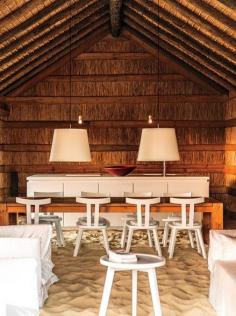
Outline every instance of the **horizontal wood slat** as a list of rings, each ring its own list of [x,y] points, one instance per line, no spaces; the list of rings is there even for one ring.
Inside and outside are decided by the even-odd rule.
[[[130,128],[155,128],[159,124],[160,127],[177,127],[200,128],[212,128],[223,127],[228,126],[226,122],[217,120],[215,121],[197,121],[199,120],[194,121],[186,120],[166,121],[162,120],[154,122],[150,124],[146,121],[117,121],[119,120],[113,121],[106,121],[100,120],[102,121],[84,121],[83,124],[78,124],[78,122],[60,121],[23,121],[19,122],[15,121],[7,121],[0,123],[0,128],[61,128],[68,128],[70,125],[75,128],[119,128],[123,127]]]
[[[51,148],[51,144],[0,144],[0,151],[17,152],[49,152]],[[197,144],[193,145],[179,145],[179,150],[182,151],[220,151],[224,152],[225,150],[230,151],[236,151],[236,143],[235,145],[231,144],[229,145],[217,144],[211,145],[213,144]],[[97,144],[99,145],[90,145],[91,152],[92,151],[138,151],[139,146],[137,145],[103,145]]]
[[[163,103],[164,102],[176,103],[181,102],[192,102],[196,103],[209,102],[222,102],[227,101],[228,98],[227,95],[219,95],[221,96],[215,95],[164,95],[166,96],[161,95],[157,96],[158,95],[153,95],[149,96],[126,96],[112,97],[114,96],[98,97],[99,96],[91,97],[87,96],[87,97],[74,96],[70,97],[63,96],[45,97],[28,96],[20,97],[6,97],[0,96],[0,102],[8,103],[10,104],[26,102],[37,103],[57,104],[64,103],[62,104],[73,103],[112,103],[116,102],[125,103],[134,103],[153,102],[157,102],[157,98],[159,97],[159,102]]]

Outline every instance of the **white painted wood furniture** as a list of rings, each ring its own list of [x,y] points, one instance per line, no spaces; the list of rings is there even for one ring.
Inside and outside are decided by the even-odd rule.
[[[53,212],[49,214],[46,213],[42,214],[41,213],[39,217],[40,223],[49,223],[53,225],[54,223],[56,232],[57,240],[58,247],[65,246],[65,242],[63,233],[62,228],[61,221],[62,223],[62,217],[58,215],[54,214],[54,212]],[[63,197],[63,193],[62,191],[56,192],[47,192],[41,191],[39,192],[35,191],[34,193],[34,197],[45,197],[43,198],[50,197]]]
[[[16,202],[20,204],[26,205],[26,212],[27,224],[50,224],[50,225],[54,224],[56,229],[57,239],[58,246],[64,246],[64,239],[61,224],[61,219],[59,216],[55,215],[46,215],[44,216],[40,215],[40,206],[52,203],[50,198],[29,199],[16,197]],[[32,208],[34,209],[34,213],[32,212]]]
[[[7,238],[19,238],[40,239],[40,261],[41,267],[40,284],[40,288],[38,292],[39,299],[39,303],[40,307],[43,306],[44,301],[48,298],[48,288],[54,283],[58,281],[58,279],[52,271],[54,266],[51,259],[51,245],[52,229],[51,225],[45,225],[41,224],[39,225],[20,225],[0,226],[0,240]],[[23,248],[15,248],[15,251],[18,250],[19,255],[24,254]]]
[[[130,251],[133,233],[136,230],[144,230],[152,232],[153,234],[155,248],[158,253],[159,256],[163,255],[162,254],[159,242],[159,240],[157,232],[159,225],[157,221],[150,218],[150,205],[160,203],[160,198],[141,198],[143,199],[135,198],[126,198],[126,203],[134,205],[136,205],[136,219],[127,221],[126,226],[128,233],[128,237],[127,241],[126,250],[128,252]],[[142,210],[144,207],[144,216],[142,216]],[[125,236],[126,234],[126,228],[125,230]]]
[[[136,218],[135,214],[127,214],[127,216],[122,218],[122,223],[123,229],[122,227],[121,244],[121,248],[124,248],[125,246],[125,245],[126,225],[128,220],[134,219]],[[124,197],[134,197],[138,198],[145,197],[152,197],[152,192],[124,192]],[[149,243],[149,246],[152,247],[153,245],[152,241],[152,237],[150,233],[150,231],[147,231]]]
[[[105,204],[110,203],[110,198],[100,198],[90,197],[92,198],[86,197],[77,197],[75,202],[86,204],[86,217],[82,217],[78,219],[77,225],[78,231],[75,245],[74,254],[72,255],[77,256],[79,251],[82,237],[83,233],[83,231],[90,230],[98,230],[102,231],[103,235],[104,246],[107,253],[108,255],[109,249],[109,245],[107,235],[107,228],[109,227],[109,223],[106,219],[99,216],[99,211],[100,205],[104,205]],[[94,208],[94,213],[93,210],[93,206]]]
[[[97,176],[73,174],[40,174],[27,177],[27,197],[33,197],[35,192],[39,192],[42,190],[45,192],[58,192],[62,191],[64,197],[74,197],[81,196],[81,192],[84,191],[98,193],[103,193],[107,196],[123,196],[124,192],[139,192],[148,191],[152,192],[153,196],[161,196],[165,192],[169,192],[182,193],[191,191],[193,196],[209,197],[209,177],[190,177],[170,176],[166,177],[146,175],[140,176],[139,175],[135,176],[131,175],[122,177],[103,176],[95,175]],[[105,216],[110,222],[112,226],[120,226],[121,218],[124,217],[124,213],[117,213],[115,214],[105,214]],[[78,216],[74,213],[64,213],[63,218],[63,226],[74,226]],[[161,213],[157,215],[161,218]]]
[[[40,239],[36,238],[14,238],[2,237],[0,241],[0,301],[4,309],[0,310],[0,315],[13,316],[22,315],[39,316],[39,296],[41,280],[40,244]]]
[[[202,230],[202,224],[194,221],[194,208],[196,204],[199,204],[204,202],[204,198],[170,198],[170,203],[177,204],[181,205],[181,221],[179,222],[173,222],[169,224],[170,230],[171,228],[171,233],[168,251],[169,253],[169,258],[173,258],[174,251],[177,233],[180,231],[192,231],[196,234],[195,235],[197,246],[198,253],[202,254],[205,259],[206,259],[206,254],[201,228]],[[189,214],[187,214],[187,206],[189,206]],[[191,245],[193,249],[193,244],[191,244]]]
[[[162,219],[162,220],[164,223],[164,228],[162,242],[163,247],[166,247],[168,242],[169,234],[169,223],[179,221],[181,221],[181,217],[176,215],[176,214],[173,213],[166,218]],[[192,197],[192,192],[188,192],[184,193],[165,193],[164,192],[163,197]],[[192,234],[191,236],[191,231],[188,231],[190,240],[191,246],[193,245],[194,247],[193,241]]]
[[[138,271],[147,272],[148,274],[149,282],[151,293],[153,305],[154,313],[155,316],[161,316],[162,314],[157,281],[156,273],[155,269],[165,265],[165,259],[162,257],[146,254],[136,254],[138,259],[137,263],[119,263],[110,261],[108,256],[101,257],[100,262],[102,265],[107,266],[107,271],[105,283],[100,307],[99,316],[106,316],[113,281],[114,275],[116,271],[120,271],[127,270],[132,271],[132,316],[137,316],[137,289]]]

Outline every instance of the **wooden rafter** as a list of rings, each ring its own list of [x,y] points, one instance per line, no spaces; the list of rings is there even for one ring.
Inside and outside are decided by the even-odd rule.
[[[134,9],[130,3],[125,8],[124,13],[124,17],[127,16],[138,23],[141,23],[142,26],[146,25],[153,29],[157,29],[159,25],[159,29],[164,31],[175,37],[178,41],[183,42],[188,45],[190,50],[193,49],[197,51],[202,55],[203,54],[205,59],[211,60],[219,66],[224,68],[224,70],[228,71],[235,76],[234,65],[226,59],[222,58],[222,56],[215,51],[214,52],[206,46],[203,45],[194,38],[187,33],[181,32],[181,30],[177,30],[167,21],[160,17],[158,17],[152,14],[152,18],[150,19],[149,15],[140,12]],[[158,23],[159,20],[159,24]]]
[[[33,33],[33,38],[31,31],[24,34],[12,42],[9,43],[2,48],[0,48],[0,57],[1,63],[6,63],[12,60],[17,57],[22,53],[37,48],[44,43],[47,38],[54,37],[59,35],[69,28],[71,23],[72,27],[76,23],[77,23],[81,20],[90,16],[91,14],[96,15],[99,10],[108,10],[108,5],[105,0],[102,0],[97,3],[92,3],[85,7],[81,7],[81,4],[76,2],[70,7],[66,8],[52,16],[48,19],[34,28]],[[69,24],[68,21],[71,17],[71,21]],[[62,23],[57,23],[62,20]],[[53,25],[57,25],[56,26],[52,28]]]
[[[236,78],[231,78],[231,74],[225,69],[223,69],[225,76],[223,79],[220,74],[220,70],[222,71],[222,67],[218,66],[213,61],[204,60],[205,56],[194,48],[189,47],[185,42],[180,42],[174,35],[170,34],[165,31],[160,29],[159,32],[151,26],[148,27],[145,23],[133,21],[132,17],[124,17],[124,23],[131,27],[155,42],[157,42],[158,35],[160,38],[159,45],[163,48],[170,52],[174,52],[176,56],[180,55],[180,59],[184,60],[197,70],[201,72],[206,76],[220,84],[222,86],[229,90],[236,86]],[[216,71],[217,68],[219,71]]]
[[[191,80],[197,83],[201,86],[205,86],[213,92],[216,93],[223,93],[223,94],[227,93],[227,89],[224,88],[213,81],[209,79],[193,68],[171,53],[165,50],[161,47],[159,47],[160,53],[160,58],[164,61],[166,61],[170,63],[174,69],[182,74]],[[137,43],[152,54],[157,57],[158,56],[157,49],[157,44],[147,38],[136,31],[130,28],[126,27],[127,28],[123,31],[123,35],[128,38],[131,39]]]
[[[117,37],[119,36],[121,29],[121,16],[122,4],[122,0],[109,0],[110,12],[110,16],[111,30],[112,36]]]
[[[47,63],[43,63],[39,66],[33,69],[28,73],[27,78],[25,75],[22,79],[22,81],[17,81],[14,85],[10,86],[4,94],[9,94],[15,96],[21,94],[31,86],[48,76],[67,62],[70,58],[70,50],[68,46],[67,49],[63,50],[61,53],[56,55],[49,59]],[[79,54],[84,51],[107,35],[109,32],[109,27],[106,23],[98,29],[93,30],[83,38],[77,41],[72,47],[71,56],[73,57]]]
[[[18,80],[22,77],[22,81],[28,80],[28,76],[32,76],[36,67],[40,67],[40,64],[44,69],[47,65],[47,61],[53,58],[57,60],[59,56],[64,55],[70,50],[70,32],[66,35],[60,36],[60,42],[52,42],[38,51],[33,53],[32,56],[28,56],[21,62],[17,63],[17,68],[14,64],[14,73],[6,79],[2,81],[2,87],[4,83],[6,88],[1,92],[4,94],[8,93],[7,90],[9,90],[8,86],[10,86],[10,89],[14,89],[16,86],[12,83],[16,82],[17,87],[20,84]],[[98,28],[102,28],[109,20],[109,16],[104,13],[106,15],[105,19],[103,16],[99,17],[92,17],[87,19],[81,23],[85,24],[79,33],[77,31],[77,26],[74,27],[72,34],[74,34],[71,46],[74,50],[79,44],[80,39],[85,38],[87,34],[89,34],[94,31]],[[24,67],[27,66],[27,68]]]
[[[236,66],[235,54],[227,50],[222,46],[204,34],[185,22],[181,20],[161,7],[159,8],[152,2],[149,3],[149,8],[147,8],[141,0],[130,0],[124,4],[127,6],[131,6],[136,9],[136,11],[146,15],[150,19],[154,20],[154,21],[158,19],[158,14],[160,19],[160,24],[162,19],[170,24],[173,28],[173,32],[177,32],[189,35],[193,38],[199,43],[206,47],[208,47],[211,51],[216,53],[223,58],[227,60],[234,66]]]
[[[44,45],[39,47],[35,50],[28,54],[25,58],[21,59],[6,69],[0,70],[0,76],[2,80],[1,84],[3,85],[5,81],[15,73],[19,72],[19,70],[33,62],[41,55],[42,55],[46,52],[48,52],[59,44],[62,45],[70,42],[70,37],[72,37],[72,43],[75,41],[77,37],[83,34],[84,30],[93,29],[93,25],[96,23],[98,24],[103,22],[105,20],[107,21],[109,17],[108,13],[101,10],[100,15],[91,16],[83,18],[80,22],[76,24],[70,29],[68,29],[63,33],[56,36],[48,42],[44,42]],[[77,32],[79,28],[80,32]]]

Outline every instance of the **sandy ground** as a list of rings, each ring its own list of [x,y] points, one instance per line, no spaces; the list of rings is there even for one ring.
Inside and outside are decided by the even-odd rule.
[[[66,240],[66,248],[60,248],[53,246],[53,261],[55,265],[54,271],[61,281],[51,286],[49,293],[49,297],[40,313],[41,316],[55,315],[60,316],[94,316],[98,314],[103,288],[105,278],[106,268],[99,263],[100,257],[106,253],[101,244],[100,234],[96,232],[90,233],[84,236],[82,246],[77,258],[72,257],[75,238],[75,232],[68,232],[65,234]],[[164,316],[217,316],[208,300],[209,276],[207,268],[207,261],[190,248],[187,239],[177,244],[174,259],[168,260],[166,266],[161,268],[157,269],[157,276],[163,315]],[[114,281],[107,316],[116,316],[131,315],[131,277],[130,272],[117,272]],[[153,315],[152,306],[147,275],[140,272],[138,278],[138,316]],[[142,233],[136,233],[134,241],[132,251],[155,254],[154,250],[149,248],[146,238]],[[120,232],[114,231],[109,233],[110,247],[113,249],[119,249]],[[163,253],[167,259],[166,249]]]

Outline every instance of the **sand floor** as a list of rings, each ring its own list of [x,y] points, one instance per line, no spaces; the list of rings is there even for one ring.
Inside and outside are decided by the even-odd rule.
[[[75,238],[75,232],[65,233],[66,241],[66,248],[60,248],[53,246],[53,261],[55,265],[54,271],[61,281],[50,287],[49,293],[49,297],[40,313],[41,316],[55,315],[60,316],[94,316],[98,314],[103,288],[105,278],[106,268],[100,265],[99,260],[101,256],[105,254],[103,247],[99,244],[100,236],[98,233],[94,232],[84,236],[82,247],[77,258],[72,257]],[[157,269],[157,275],[160,297],[162,306],[163,316],[217,316],[208,300],[209,276],[207,268],[207,261],[197,254],[195,250],[190,249],[187,240],[177,243],[174,259],[168,260],[166,266],[161,268]],[[114,281],[107,315],[112,316],[131,315],[131,277],[130,272],[117,272]],[[140,272],[138,278],[138,316],[153,315],[151,298],[149,290],[147,275]],[[132,250],[134,252],[150,253],[155,254],[154,250],[149,248],[147,242],[146,237],[141,234],[136,234]],[[120,232],[114,231],[109,234],[110,247],[116,250],[119,246]],[[162,253],[167,257],[166,249]]]

